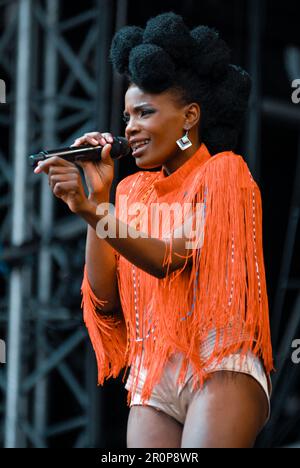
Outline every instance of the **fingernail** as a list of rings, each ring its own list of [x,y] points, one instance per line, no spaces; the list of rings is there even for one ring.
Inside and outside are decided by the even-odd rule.
[[[36,173],[40,172],[40,167],[38,166],[34,169],[34,173]]]
[[[109,137],[108,139],[110,143],[113,143],[113,137]]]

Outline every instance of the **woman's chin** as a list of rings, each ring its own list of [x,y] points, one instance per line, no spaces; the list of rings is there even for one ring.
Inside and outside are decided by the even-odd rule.
[[[161,166],[161,165],[153,163],[152,163],[148,161],[143,160],[143,157],[139,158],[136,158],[136,166],[137,166],[142,169],[149,169],[160,168]]]
[[[142,169],[152,169],[159,166],[158,165],[158,164],[154,162],[152,158],[146,155],[142,155],[142,156],[135,158],[135,162],[136,166]]]

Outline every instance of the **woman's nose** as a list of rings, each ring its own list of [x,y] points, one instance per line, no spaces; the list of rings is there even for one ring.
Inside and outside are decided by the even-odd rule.
[[[127,123],[125,130],[125,135],[127,139],[130,135],[131,135],[139,131],[139,126],[138,128],[137,120],[133,117],[131,117]]]

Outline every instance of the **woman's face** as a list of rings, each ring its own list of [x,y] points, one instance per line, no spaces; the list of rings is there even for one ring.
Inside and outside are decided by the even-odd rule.
[[[191,116],[187,114],[187,106],[180,106],[173,95],[168,91],[158,94],[152,94],[146,93],[136,86],[132,84],[128,89],[125,96],[125,106],[124,117],[126,124],[125,134],[133,150],[133,155],[136,160],[136,165],[141,168],[149,169],[164,165],[169,173],[175,170],[177,165],[188,159],[196,150],[199,145],[199,140],[194,142],[192,147],[182,152],[175,142],[184,135],[184,128]],[[194,139],[199,139],[194,135],[197,135],[197,128],[193,129]]]

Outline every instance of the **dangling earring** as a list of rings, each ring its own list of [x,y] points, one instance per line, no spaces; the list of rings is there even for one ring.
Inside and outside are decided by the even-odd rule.
[[[186,130],[186,134],[183,137],[176,141],[177,145],[179,146],[182,151],[184,151],[193,145],[192,144],[192,143],[188,136],[188,130]]]

